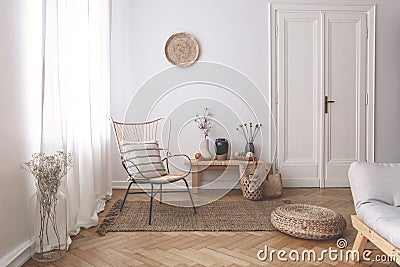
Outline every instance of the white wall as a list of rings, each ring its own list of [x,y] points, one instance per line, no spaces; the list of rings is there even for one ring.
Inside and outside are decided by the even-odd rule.
[[[185,32],[195,35],[200,45],[200,61],[221,63],[228,66],[248,76],[249,81],[253,81],[260,89],[235,86],[240,83],[241,75],[231,76],[222,70],[215,70],[221,79],[231,80],[234,85],[230,87],[241,96],[251,98],[251,94],[260,99],[268,96],[268,71],[266,63],[259,60],[268,56],[268,37],[266,28],[254,27],[254,25],[267,25],[267,8],[260,8],[261,2],[235,1],[225,0],[216,2],[212,1],[140,1],[118,0],[113,2],[112,43],[112,58],[111,111],[114,118],[123,120],[125,111],[132,97],[147,79],[171,66],[164,56],[164,45],[169,36],[177,32]],[[233,145],[232,151],[244,150],[245,141],[235,130],[241,121],[256,121],[251,109],[260,109],[254,113],[262,120],[268,119],[268,103],[254,106],[249,99],[250,108],[233,93],[228,93],[218,86],[207,84],[192,84],[170,93],[161,100],[157,107],[160,115],[163,111],[170,115],[176,132],[197,113],[201,113],[204,107],[209,107],[215,119],[221,122],[222,126],[215,124],[210,134],[211,138],[225,137],[229,139]],[[179,138],[173,134],[171,143],[173,152],[177,152],[179,145],[182,152],[192,156],[198,151],[199,142],[202,138],[202,134],[192,122],[183,128]],[[125,176],[120,166],[117,155],[113,154],[113,181],[123,180]],[[190,71],[199,68],[196,64],[176,75],[189,75]],[[261,156],[261,135],[256,142],[256,155]],[[238,176],[237,169],[226,174],[226,178]],[[149,94],[155,94],[154,88],[149,89]],[[165,85],[164,91],[170,90],[169,85]],[[223,81],[216,81],[224,85]],[[216,175],[211,173],[210,178]],[[265,153],[264,158],[269,157]]]
[[[15,0],[11,1],[0,1],[0,119],[2,123],[0,133],[0,204],[0,267],[11,263],[10,267],[17,265],[25,258],[19,258],[13,261],[29,245],[29,232],[28,228],[30,224],[28,219],[29,203],[29,197],[34,191],[33,178],[28,176],[21,168],[21,163],[28,160],[30,155],[38,149],[40,119],[39,115],[40,93],[40,51],[41,47],[40,18],[32,14],[40,14],[41,7],[37,1],[23,0]]]
[[[177,32],[186,32],[195,36],[199,42],[201,50],[199,60],[215,62],[230,66],[248,76],[260,89],[267,99],[269,94],[269,72],[268,1],[261,0],[222,0],[218,1],[208,0],[113,0],[112,35],[111,113],[115,119],[123,120],[125,112],[132,98],[143,84],[154,75],[171,66],[164,56],[164,45],[169,36]],[[377,8],[376,115],[376,160],[400,162],[400,150],[395,148],[400,147],[400,124],[399,120],[400,108],[397,102],[400,97],[400,55],[398,51],[400,46],[400,2],[396,0],[378,1]],[[171,111],[178,122],[200,111],[204,105],[220,112],[214,114],[219,121],[232,122],[231,113],[220,110],[218,104],[209,99],[199,102],[191,101],[191,109],[181,105],[177,107],[173,100],[212,96],[236,107],[245,118],[251,118],[242,107],[237,107],[229,96],[223,99],[223,94],[213,93],[218,90],[215,86],[196,86],[183,89],[170,98],[174,106],[168,107],[168,96],[159,104],[165,112]],[[114,146],[112,160],[114,185],[121,185],[120,181],[125,178]],[[185,152],[191,155],[194,151],[191,143],[196,142],[201,136],[192,124],[193,128],[184,140],[178,140],[182,147],[188,147]],[[368,0],[348,1],[326,1],[319,1],[320,3],[376,4]],[[243,144],[242,140],[233,129],[229,129],[234,145]],[[224,132],[215,132],[212,137],[219,137]],[[154,93],[151,89],[146,92],[149,97]],[[148,112],[137,108],[137,114]],[[296,3],[310,1],[292,1]],[[141,99],[146,102],[146,96]]]
[[[400,146],[400,105],[397,103],[400,98],[400,54],[399,50],[400,44],[400,2],[395,0],[388,1],[377,1],[377,15],[376,70],[376,138],[375,147],[376,161],[381,162],[400,162],[400,149],[396,149]]]

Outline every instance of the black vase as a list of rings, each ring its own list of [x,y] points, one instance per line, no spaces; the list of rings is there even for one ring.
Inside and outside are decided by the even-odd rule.
[[[226,160],[228,155],[228,149],[229,145],[228,144],[228,140],[223,138],[218,138],[215,140],[216,150],[216,159],[219,160]]]

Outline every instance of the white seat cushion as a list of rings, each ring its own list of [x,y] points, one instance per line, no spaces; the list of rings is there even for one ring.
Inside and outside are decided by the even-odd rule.
[[[378,163],[356,162],[350,166],[348,174],[356,212],[360,219],[368,226],[395,246],[400,248],[400,164],[396,163]]]
[[[382,202],[372,201],[361,205],[357,211],[357,214],[362,221],[371,228],[387,240],[396,247],[400,248],[400,207],[392,206]]]

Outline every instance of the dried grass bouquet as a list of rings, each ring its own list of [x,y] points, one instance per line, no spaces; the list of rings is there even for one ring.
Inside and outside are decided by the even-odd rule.
[[[59,249],[61,248],[60,237],[57,227],[56,217],[57,193],[60,186],[62,178],[66,175],[69,168],[72,164],[73,157],[71,153],[67,153],[63,151],[58,151],[52,155],[48,155],[44,153],[37,153],[32,155],[32,159],[23,164],[23,168],[35,177],[37,189],[37,200],[39,204],[40,220],[40,230],[39,234],[40,246],[40,253],[44,252],[43,240],[49,239],[49,235],[48,231],[49,227],[49,222],[56,235]]]
[[[47,194],[56,193],[61,183],[61,179],[66,175],[69,168],[72,164],[72,154],[62,151],[58,151],[53,155],[48,155],[42,152],[33,154],[32,159],[27,162],[23,163],[23,168],[27,170],[31,175],[35,177],[36,181],[36,185],[40,193],[45,195]]]

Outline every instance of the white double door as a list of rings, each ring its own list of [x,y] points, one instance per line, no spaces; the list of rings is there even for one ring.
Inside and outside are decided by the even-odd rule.
[[[326,11],[304,11],[298,12],[275,12],[275,69],[274,73],[276,90],[274,97],[276,101],[275,111],[278,135],[276,168],[282,173],[285,186],[314,187],[344,187],[349,185],[347,173],[350,164],[355,161],[366,161],[366,113],[368,102],[368,84],[367,65],[369,61],[368,54],[368,12]]]

